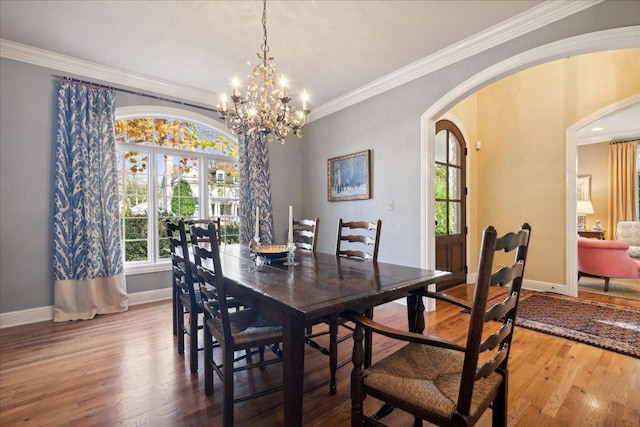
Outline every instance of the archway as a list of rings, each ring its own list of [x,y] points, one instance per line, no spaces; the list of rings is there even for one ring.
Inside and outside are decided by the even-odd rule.
[[[423,161],[421,168],[422,187],[421,206],[422,265],[432,269],[435,265],[435,228],[433,222],[426,219],[434,217],[434,207],[432,195],[434,191],[434,178],[432,169],[435,156],[435,122],[454,105],[474,92],[496,80],[532,66],[573,55],[623,48],[638,47],[639,26],[608,30],[582,35],[548,44],[520,54],[492,66],[464,82],[444,96],[421,116],[421,157]],[[567,289],[573,280],[575,289],[575,253],[570,256],[567,250]],[[575,145],[571,155],[573,159],[573,173],[571,180],[567,177],[567,193],[575,198]],[[567,247],[576,244],[575,233],[567,232]],[[573,209],[571,231],[575,225],[575,206]],[[571,263],[573,258],[573,272],[571,272]],[[567,168],[567,176],[572,172]],[[567,163],[571,162],[567,154]],[[569,219],[570,212],[566,212]]]

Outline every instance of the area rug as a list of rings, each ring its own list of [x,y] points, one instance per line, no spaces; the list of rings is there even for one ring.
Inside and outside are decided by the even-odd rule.
[[[537,331],[573,340],[635,357],[640,359],[640,309],[594,301],[579,299],[551,293],[531,292],[526,292],[521,299],[518,310],[516,325]]]

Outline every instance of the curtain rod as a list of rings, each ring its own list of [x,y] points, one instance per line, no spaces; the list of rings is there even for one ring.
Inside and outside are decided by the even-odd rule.
[[[631,139],[615,141],[611,141],[610,144],[611,145],[623,143],[632,142],[640,142],[640,138],[633,138]]]
[[[218,110],[211,108],[197,105],[186,102],[158,96],[115,87],[92,82],[70,77],[56,75],[54,76],[60,80],[64,80],[92,87],[114,90],[120,92],[136,95],[153,99],[172,103],[181,105],[200,109],[217,113]]]

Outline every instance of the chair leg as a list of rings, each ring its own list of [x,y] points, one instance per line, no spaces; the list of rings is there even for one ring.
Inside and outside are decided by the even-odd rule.
[[[198,369],[198,312],[195,310],[191,310],[189,315],[190,345],[190,370],[192,373],[196,373]]]
[[[503,427],[507,426],[507,410],[508,388],[508,371],[503,373],[503,380],[499,388],[498,393],[493,402],[492,427]]]
[[[205,323],[203,327],[204,331],[204,361],[205,359],[204,368],[205,394],[208,396],[212,395],[214,387],[213,383],[214,369],[212,364],[214,363],[213,358],[213,338]]]
[[[178,348],[178,353],[183,355],[184,351],[184,339],[185,341],[184,320],[185,312],[181,302],[178,302],[177,319],[177,326]]]
[[[331,315],[329,323],[329,328],[330,344],[329,348],[330,368],[330,394],[332,395],[336,394],[337,390],[336,380],[337,364],[337,345],[338,323],[338,315]]]
[[[224,346],[223,377],[223,425],[226,427],[233,427],[234,423],[234,354],[233,349],[226,345]]]
[[[609,277],[605,277],[604,280],[605,280],[604,287],[604,291],[607,292],[608,292],[609,288],[609,282],[610,278]]]
[[[260,371],[264,371],[265,370],[264,361],[265,348],[264,346],[260,346],[258,352],[259,350],[259,358],[260,364],[259,369]]]
[[[363,427],[363,402],[364,398],[362,389],[363,381],[362,367],[364,360],[364,353],[363,344],[364,332],[362,327],[356,326],[353,336],[354,343],[352,357],[354,367],[351,376],[351,398],[352,402],[351,415],[351,427]]]
[[[173,335],[177,335],[177,312],[178,308],[177,291],[175,285],[173,286],[172,299],[172,311],[173,331]]]

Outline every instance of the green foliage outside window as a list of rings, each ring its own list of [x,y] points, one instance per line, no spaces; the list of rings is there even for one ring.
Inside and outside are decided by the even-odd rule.
[[[435,229],[437,236],[446,235],[447,233],[447,211],[448,213],[446,198],[447,200],[447,179],[446,175],[447,169],[445,165],[436,165],[435,170],[435,185],[434,190],[436,203],[435,204],[435,215],[437,223]]]
[[[188,182],[184,180],[179,180],[178,184],[174,187],[171,202],[171,207],[173,214],[182,217],[190,217],[195,211],[195,200],[192,194],[191,188]]]

